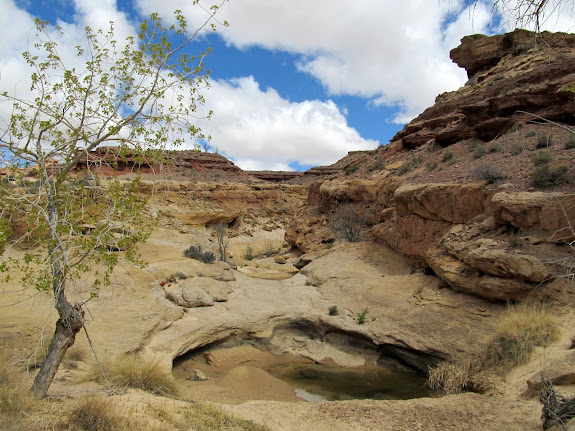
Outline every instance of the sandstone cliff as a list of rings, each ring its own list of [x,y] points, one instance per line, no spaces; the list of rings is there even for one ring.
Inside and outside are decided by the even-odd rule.
[[[452,59],[467,69],[470,79],[466,86],[456,91],[438,96],[435,104],[406,126],[389,144],[347,164],[339,175],[310,184],[307,213],[293,222],[286,234],[286,241],[306,253],[335,240],[333,225],[336,221],[337,206],[354,205],[369,228],[363,235],[388,245],[411,258],[414,264],[437,276],[453,289],[498,301],[520,300],[536,292],[562,292],[561,276],[573,272],[575,225],[575,178],[572,171],[575,159],[575,136],[572,131],[575,111],[575,36],[563,34],[534,34],[521,29],[512,33],[490,37],[478,35],[463,38],[461,46],[451,52]]]

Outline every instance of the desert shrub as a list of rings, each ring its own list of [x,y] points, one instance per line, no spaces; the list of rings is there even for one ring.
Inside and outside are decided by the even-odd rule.
[[[476,158],[482,158],[486,153],[485,149],[481,146],[478,146],[473,153],[473,157]]]
[[[243,254],[243,258],[246,260],[250,261],[254,259],[255,258],[254,251],[252,247],[248,245],[245,250]]]
[[[510,307],[499,321],[488,344],[486,359],[487,367],[501,367],[505,368],[523,364],[529,361],[536,346],[547,346],[558,339],[558,323],[548,307],[535,304],[524,304]]]
[[[329,307],[328,314],[331,316],[335,316],[339,315],[339,311],[337,305],[333,305]]]
[[[471,152],[475,151],[477,148],[482,146],[483,144],[483,142],[479,140],[475,139],[468,143],[469,148]]]
[[[523,145],[519,143],[516,143],[511,146],[510,151],[512,155],[517,155],[521,154],[524,150],[524,149]]]
[[[536,148],[545,148],[550,147],[553,143],[553,137],[550,133],[549,135],[544,134],[539,136],[537,143]]]
[[[508,242],[510,247],[514,249],[517,248],[522,248],[524,244],[523,240],[520,236],[516,234],[513,234],[509,236]]]
[[[369,167],[368,172],[371,172],[376,170],[380,170],[384,169],[385,166],[384,166],[383,162],[378,160],[379,161],[377,161]]]
[[[419,154],[412,157],[410,161],[413,167],[418,167],[425,159],[424,155],[423,154]]]
[[[76,403],[71,409],[67,418],[67,425],[69,430],[86,431],[115,431],[121,428],[127,428],[126,420],[122,417],[112,399],[108,398],[92,396],[83,399]]]
[[[356,314],[355,318],[356,322],[360,325],[362,325],[366,322],[368,313],[368,308],[366,308],[361,311],[361,312]]]
[[[506,175],[502,173],[495,167],[489,164],[483,164],[476,167],[472,172],[472,177],[477,180],[483,180],[487,182],[487,184],[495,184],[505,179],[506,179]]]
[[[138,388],[154,394],[165,395],[172,395],[177,393],[177,386],[173,377],[169,371],[164,370],[156,360],[152,360],[136,355],[131,355],[125,354],[109,359],[101,361],[102,367],[107,378],[114,386]],[[89,378],[102,383],[103,378],[98,367],[95,364],[89,372]]]
[[[204,263],[213,263],[215,260],[215,256],[213,252],[209,251],[203,251],[201,246],[191,246],[185,250],[184,254],[186,257],[198,260]]]
[[[412,170],[413,166],[410,161],[406,163],[404,163],[397,171],[397,172],[399,175],[403,175],[407,173]]]
[[[542,151],[544,152],[539,152],[534,155],[531,159],[533,164],[536,166],[540,166],[549,163],[552,159],[552,157],[551,153],[547,151]]]
[[[358,170],[359,166],[348,166],[345,170],[345,174],[348,175],[350,175],[354,173]]]
[[[569,139],[565,144],[565,149],[571,149],[575,148],[575,136],[571,135]]]
[[[270,257],[278,253],[278,250],[275,249],[273,245],[272,241],[268,240],[267,242],[266,240],[264,254],[266,257]]]
[[[536,136],[536,132],[534,131],[530,131],[526,133],[526,137],[532,137]]]
[[[445,151],[447,152],[443,153],[442,160],[442,162],[447,162],[453,159],[453,153],[450,151]]]
[[[178,271],[174,273],[173,278],[183,280],[187,279],[189,277],[186,274],[180,271]]]
[[[547,164],[538,167],[533,171],[531,179],[533,186],[538,187],[550,187],[560,185],[567,181],[567,173],[569,172],[569,168],[563,165],[556,168],[552,168]]]
[[[499,152],[501,148],[501,146],[497,143],[493,143],[488,147],[487,151],[488,153],[492,153]]]
[[[436,161],[430,161],[426,163],[426,166],[429,171],[432,171],[437,168],[438,164]]]
[[[358,242],[360,239],[362,231],[367,225],[367,221],[362,213],[351,203],[334,205],[332,224],[334,233],[338,236],[345,239],[350,242]]]

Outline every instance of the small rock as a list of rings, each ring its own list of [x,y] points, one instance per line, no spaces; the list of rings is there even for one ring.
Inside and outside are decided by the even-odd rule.
[[[191,371],[193,372],[185,379],[195,381],[206,381],[210,379],[208,376],[207,376],[200,370],[195,369],[195,370]]]
[[[279,256],[275,256],[274,261],[279,264],[285,264],[287,260],[287,257],[284,255],[277,255]]]

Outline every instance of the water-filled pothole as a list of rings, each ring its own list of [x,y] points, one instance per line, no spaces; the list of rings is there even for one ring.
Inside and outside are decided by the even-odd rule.
[[[345,367],[326,366],[317,364],[282,364],[270,367],[267,371],[274,376],[289,383],[296,391],[297,395],[309,401],[326,401],[360,399],[374,399],[378,400],[391,399],[408,399],[427,396],[431,394],[425,384],[426,380],[420,375],[389,366],[369,366],[349,368]]]
[[[183,381],[195,392],[207,400],[222,402],[235,403],[258,399],[284,401],[295,401],[300,400],[315,401],[361,399],[408,399],[431,395],[425,385],[425,378],[420,375],[392,365],[368,365],[357,367],[342,367],[334,365],[321,365],[303,357],[291,354],[276,355],[248,345],[237,345],[233,347],[222,347],[190,353],[179,358],[174,362],[173,373],[178,380]],[[193,381],[199,370],[207,380],[201,381]]]

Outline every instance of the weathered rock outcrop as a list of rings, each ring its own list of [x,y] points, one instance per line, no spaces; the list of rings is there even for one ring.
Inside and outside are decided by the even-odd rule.
[[[517,228],[539,228],[545,231],[548,239],[557,242],[568,242],[573,240],[575,234],[573,222],[575,218],[575,195],[568,195],[560,193],[534,192],[525,192],[511,193],[501,192],[495,194],[492,199],[493,211],[496,221],[500,224],[509,224]]]
[[[467,69],[471,80],[458,91],[438,96],[435,103],[396,135],[390,144],[370,154],[362,154],[346,160],[346,174],[311,184],[309,188],[308,211],[291,224],[286,234],[286,240],[304,252],[310,252],[328,242],[335,204],[352,203],[371,227],[373,237],[411,258],[414,263],[429,268],[453,289],[497,301],[520,300],[536,289],[543,290],[548,281],[570,269],[572,249],[564,244],[575,239],[575,197],[570,186],[567,193],[533,191],[525,173],[536,169],[528,151],[548,151],[551,159],[557,146],[526,145],[523,140],[531,136],[548,136],[561,128],[534,129],[513,138],[515,147],[502,148],[503,138],[475,154],[477,147],[503,133],[513,122],[517,122],[516,131],[534,117],[517,111],[524,111],[552,120],[570,124],[575,123],[575,103],[571,87],[575,85],[575,35],[542,33],[538,35],[520,29],[509,34],[490,37],[476,35],[464,38],[460,47],[452,51],[453,60]],[[479,170],[477,159],[483,158],[487,152],[503,154],[485,161]],[[573,163],[573,152],[561,153],[556,158]],[[573,179],[567,174],[564,179],[569,183]],[[471,172],[463,175],[453,170]],[[566,141],[564,149],[572,148]],[[454,144],[449,150],[442,148]]]
[[[535,33],[521,29],[517,29],[510,33],[490,37],[480,34],[465,36],[461,41],[461,45],[451,51],[452,60],[467,71],[470,78],[478,73],[488,70],[496,65],[503,58],[507,56],[516,56],[527,53],[542,44],[547,47],[562,48],[575,48],[575,35],[566,33],[553,33],[547,32]]]
[[[575,36],[561,33],[556,34],[544,33],[538,35],[524,30],[517,30],[512,33],[489,37],[481,35],[468,36],[462,39],[462,44],[451,52],[452,59],[467,70],[470,79],[467,85],[455,92],[445,93],[437,97],[435,105],[427,109],[392,139],[392,145],[399,145],[405,148],[414,148],[430,142],[436,142],[444,147],[459,141],[471,138],[490,140],[496,137],[517,120],[532,120],[533,117],[518,111],[524,111],[552,120],[574,124],[575,102],[569,88],[575,81]]]

